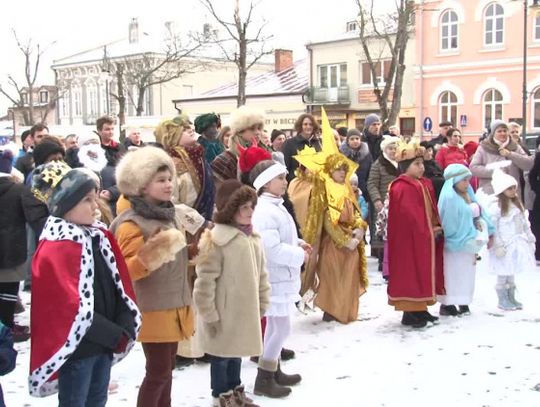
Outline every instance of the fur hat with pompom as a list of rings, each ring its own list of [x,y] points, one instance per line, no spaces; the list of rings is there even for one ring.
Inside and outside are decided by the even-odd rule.
[[[133,151],[130,151],[122,157],[116,168],[116,179],[118,188],[123,195],[128,196],[141,196],[145,187],[150,183],[160,168],[167,167],[174,179],[176,172],[173,160],[165,151],[158,147],[146,146]]]
[[[257,200],[257,195],[254,189],[234,179],[230,179],[223,182],[218,188],[215,201],[217,210],[214,215],[214,222],[221,224],[229,224],[233,223],[233,219],[240,206],[250,201],[256,206]]]
[[[244,105],[232,112],[229,125],[230,125],[233,134],[237,134],[257,124],[264,125],[264,114],[262,111]]]

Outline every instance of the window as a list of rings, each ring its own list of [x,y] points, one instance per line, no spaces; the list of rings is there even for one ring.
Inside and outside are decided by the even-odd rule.
[[[39,102],[45,104],[49,102],[49,98],[48,91],[40,91],[39,94]]]
[[[87,111],[88,115],[93,116],[97,116],[98,112],[98,107],[97,88],[95,84],[92,84],[87,86]]]
[[[100,104],[100,114],[109,114],[109,109],[107,105],[108,105],[109,99],[108,90],[109,84],[108,80],[105,81],[100,83],[100,90],[99,94],[100,100],[99,106]]]
[[[82,116],[82,95],[81,88],[78,86],[72,88],[73,108],[73,116],[78,117]]]
[[[503,115],[503,99],[502,95],[498,90],[494,89],[490,89],[485,92],[483,99],[484,125],[485,128],[489,127],[492,121],[498,119],[502,119]]]
[[[457,13],[451,10],[448,10],[443,13],[441,21],[441,31],[440,35],[441,41],[441,50],[454,50],[458,48],[458,18]]]
[[[59,99],[60,109],[59,108],[61,116],[62,117],[69,117],[69,100],[63,97]]]
[[[337,88],[341,86],[347,86],[347,64],[334,64],[332,65],[322,65],[318,67],[319,71],[319,86],[322,88]]]
[[[377,83],[382,86],[385,83],[389,73],[391,61],[389,60],[382,60],[378,61],[374,61],[375,65],[375,74],[377,78]],[[369,62],[362,62],[362,84],[373,84],[372,76]]]
[[[358,29],[358,25],[356,21],[349,21],[351,22],[347,22],[346,28],[346,32],[352,32],[357,30]]]
[[[496,3],[492,3],[486,8],[484,16],[484,45],[489,46],[498,45],[503,44],[504,22],[504,12],[503,8],[500,4]]]
[[[28,100],[28,95],[27,93],[23,93],[21,94],[22,98],[23,104],[27,104],[29,103]]]
[[[538,128],[540,128],[540,88],[538,88],[534,91],[533,96],[533,107],[534,109],[533,114],[533,127]]]
[[[535,17],[534,28],[533,26],[534,32],[534,40],[536,41],[540,41],[540,15],[538,15]]]
[[[457,97],[452,91],[446,91],[441,94],[439,103],[440,105],[440,121],[449,121],[454,124],[457,122]]]

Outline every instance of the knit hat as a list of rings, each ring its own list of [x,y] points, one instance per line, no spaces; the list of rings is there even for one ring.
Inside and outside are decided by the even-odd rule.
[[[510,187],[517,186],[517,182],[515,178],[505,173],[500,169],[498,168],[493,171],[491,184],[492,184],[493,189],[495,196],[500,194]]]
[[[65,151],[62,145],[52,139],[45,139],[41,143],[34,147],[33,154],[34,161],[36,166],[44,164],[47,160],[47,158],[54,154],[61,153],[64,158],[65,155]]]
[[[64,175],[66,175],[71,169],[67,164],[61,161],[52,161],[46,164],[43,164],[35,168],[32,178],[32,183],[31,188],[32,192],[36,198],[45,203],[47,202],[53,190],[60,181]]]
[[[284,132],[280,130],[275,129],[273,130],[272,130],[270,138],[271,142],[273,143],[277,137],[281,135],[285,135],[285,133]]]
[[[380,117],[376,114],[374,113],[367,115],[364,122],[364,126],[366,130],[367,129],[373,124],[377,122],[381,122]]]
[[[355,184],[358,185],[358,181],[359,181],[358,177],[356,173],[354,173],[350,178],[350,182]]]
[[[221,123],[220,121],[220,117],[214,113],[207,113],[209,114],[204,114],[197,117],[194,122],[195,130],[196,133],[201,134],[209,127],[214,124],[219,128]]]
[[[262,111],[244,105],[232,112],[230,119],[230,126],[233,134],[237,134],[257,124],[264,125],[264,115]]]
[[[355,128],[351,128],[353,129],[349,129],[346,136],[347,140],[348,141],[350,137],[356,136],[361,138],[362,136],[361,132],[357,129]]]
[[[493,137],[497,128],[502,127],[508,129],[507,123],[502,120],[496,119],[497,120],[493,120],[490,125],[490,137]]]
[[[247,148],[243,148],[242,146],[238,146],[240,153],[238,161],[238,165],[242,173],[249,173],[256,164],[261,161],[266,160],[271,160],[272,156],[270,152],[262,148],[257,146],[257,140],[253,140],[253,145]]]
[[[171,157],[163,150],[159,148],[151,146],[146,146],[135,150],[130,151],[122,157],[116,168],[116,179],[118,188],[121,193],[127,196],[141,196],[144,188],[148,185],[161,167],[167,167],[174,179],[176,173],[175,166]]]
[[[94,132],[87,132],[89,133],[84,133],[78,137],[78,145],[81,146],[92,143],[99,144],[101,143],[99,136],[99,135]]]
[[[254,189],[246,185],[243,185],[239,180],[231,179],[223,182],[218,188],[215,201],[217,210],[214,215],[213,219],[215,223],[226,224],[231,224],[236,213],[239,207],[247,202],[251,201],[255,205],[257,202],[257,195]]]
[[[58,183],[52,190],[52,192],[47,202],[48,207],[51,215],[58,217],[62,217],[73,208],[91,191],[97,189],[96,183],[92,177],[85,172],[74,169],[64,175]]]
[[[13,166],[13,153],[8,149],[2,149],[4,150],[0,150],[0,173],[9,174],[11,174]]]

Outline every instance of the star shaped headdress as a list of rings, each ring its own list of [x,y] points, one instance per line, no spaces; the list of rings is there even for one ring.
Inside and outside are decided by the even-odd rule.
[[[403,140],[398,141],[396,147],[396,151],[395,160],[398,162],[406,160],[411,160],[419,157],[423,157],[425,152],[425,147],[421,146],[418,138],[414,137],[407,143]]]

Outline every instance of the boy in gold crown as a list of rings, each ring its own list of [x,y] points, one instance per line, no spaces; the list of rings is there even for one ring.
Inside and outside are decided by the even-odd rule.
[[[396,156],[401,174],[390,186],[388,222],[389,276],[388,292],[389,304],[399,311],[403,311],[402,324],[416,328],[425,327],[428,322],[437,323],[438,318],[431,315],[427,310],[427,306],[435,304],[437,295],[444,294],[443,259],[443,241],[441,224],[431,181],[423,178],[424,168],[423,157],[424,149],[416,140],[406,144],[402,142],[398,144]]]

